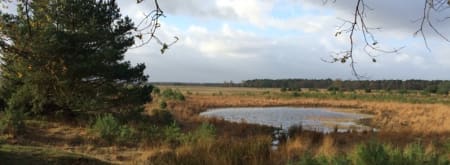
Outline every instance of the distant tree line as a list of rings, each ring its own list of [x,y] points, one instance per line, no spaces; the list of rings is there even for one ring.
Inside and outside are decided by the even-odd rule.
[[[279,79],[275,80],[271,79],[256,79],[252,80],[248,80],[244,81],[240,84],[235,84],[244,87],[274,88],[284,88],[288,90],[291,89],[312,88],[319,89],[317,88],[327,89],[332,88],[338,90],[365,90],[369,89],[374,90],[429,90],[430,93],[434,93],[438,92],[438,90],[450,85],[450,81],[444,80],[346,80],[318,79]]]

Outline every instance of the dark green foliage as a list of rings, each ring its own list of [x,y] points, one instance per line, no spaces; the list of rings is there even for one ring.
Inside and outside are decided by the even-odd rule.
[[[166,109],[167,107],[167,102],[163,100],[161,100],[159,104],[159,107],[162,109]]]
[[[24,119],[24,115],[21,111],[17,111],[7,110],[2,113],[0,113],[0,134],[7,133],[15,135],[17,135],[23,132],[25,128]]]
[[[153,91],[151,92],[156,95],[160,95],[160,88],[154,87]]]
[[[287,88],[284,88],[284,87],[279,90],[282,92],[286,92],[287,90]]]
[[[301,124],[297,124],[299,125],[296,125],[289,127],[288,132],[288,136],[293,136],[301,134],[303,131],[304,130],[302,125]]]
[[[163,90],[163,93],[162,91],[161,96],[163,99],[170,100],[184,101],[185,100],[185,96],[178,90],[173,90],[170,88]]]
[[[369,88],[367,88],[363,91],[365,91],[365,93],[371,93],[373,91]]]
[[[132,139],[133,135],[133,129],[126,125],[121,125],[117,119],[112,115],[111,114],[107,114],[107,115],[97,117],[96,121],[92,127],[92,131],[98,136],[103,139],[110,143],[114,141],[124,142]]]
[[[159,127],[155,125],[143,125],[141,129],[140,131],[139,129],[139,133],[142,140],[147,143],[153,143],[158,142],[161,140],[162,136],[162,129]]]
[[[383,145],[379,143],[373,142],[369,142],[369,143],[361,145],[358,146],[355,152],[354,164],[363,165],[384,165],[389,163],[389,156]]]
[[[216,132],[216,128],[212,125],[208,123],[203,123],[203,124],[199,126],[196,130],[187,134],[184,141],[186,143],[204,143],[212,141],[215,139]]]
[[[156,109],[152,111],[151,121],[156,124],[165,125],[166,125],[170,124],[174,122],[174,118],[172,114],[167,110],[163,109],[162,110]]]
[[[253,80],[247,80],[242,82],[239,86],[247,87],[270,88],[313,88],[326,89],[331,86],[337,86],[343,90],[347,90],[354,89],[363,90],[367,88],[371,88],[373,90],[398,90],[404,88],[408,90],[423,90],[429,86],[436,86],[442,83],[446,83],[450,82],[450,81],[434,80],[431,81],[427,80],[385,80],[343,80],[321,79],[275,79],[277,80],[269,79],[257,79]]]
[[[129,61],[124,61],[124,53],[135,43],[131,32],[135,28],[129,17],[122,17],[115,1],[79,0],[44,0],[40,1],[19,1],[17,15],[5,14],[0,14],[1,35],[8,38],[10,42],[0,44],[2,57],[0,84],[0,108],[17,111],[30,112],[41,115],[53,115],[60,111],[67,115],[70,111],[107,110],[114,110],[139,106],[150,100],[150,94],[152,87],[146,84],[147,78],[143,73],[145,67],[142,63],[133,67]]]
[[[135,124],[146,123],[150,123],[151,119],[145,112],[145,108],[142,106],[138,107],[137,107],[130,109],[123,109],[114,114],[118,121],[122,123]]]
[[[93,124],[92,130],[99,134],[98,135],[98,136],[108,141],[111,141],[115,139],[118,134],[120,127],[120,125],[116,118],[114,117],[110,114],[107,115],[103,116],[97,118],[94,125]]]
[[[164,128],[163,133],[165,139],[164,139],[166,143],[173,145],[177,145],[181,143],[184,139],[184,134],[182,133],[180,128],[176,122],[173,122],[173,123],[169,125]]]

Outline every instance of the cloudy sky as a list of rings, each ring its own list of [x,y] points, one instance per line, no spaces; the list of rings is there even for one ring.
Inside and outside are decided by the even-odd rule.
[[[156,34],[166,42],[171,42],[174,36],[180,37],[180,41],[174,45],[164,54],[159,53],[160,46],[154,41],[143,47],[130,50],[125,57],[135,63],[145,63],[147,67],[146,73],[150,75],[150,82],[217,82],[230,81],[239,82],[243,80],[259,78],[312,78],[317,79],[326,78],[355,79],[348,64],[334,63],[326,63],[321,59],[329,59],[331,54],[348,49],[349,44],[345,34],[340,37],[333,36],[338,26],[342,24],[342,20],[351,20],[356,0],[338,0],[334,3],[323,4],[321,0],[182,0],[160,0],[160,6],[164,11],[167,17],[161,19],[161,28]],[[450,44],[432,33],[426,34],[431,51],[427,50],[422,38],[413,36],[420,22],[414,21],[421,17],[424,0],[367,0],[368,5],[374,10],[367,12],[367,24],[371,27],[379,27],[383,29],[374,31],[374,35],[382,48],[389,49],[404,47],[398,54],[380,54],[375,64],[362,50],[362,38],[356,39],[356,51],[357,71],[371,79],[450,79]],[[133,1],[118,0],[123,13],[131,17],[137,22],[153,7],[152,0],[138,5]],[[450,12],[444,11],[435,14],[436,27],[450,37],[449,21],[441,21]]]

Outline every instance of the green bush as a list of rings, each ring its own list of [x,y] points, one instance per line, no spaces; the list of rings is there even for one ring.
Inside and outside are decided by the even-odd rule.
[[[107,115],[97,117],[96,121],[92,128],[92,132],[93,131],[101,138],[107,141],[108,142],[118,141],[123,142],[130,140],[133,136],[133,129],[126,125],[121,125],[117,119],[112,115],[111,114],[107,114]]]
[[[115,139],[119,133],[120,124],[119,123],[115,117],[114,117],[110,114],[100,117],[97,117],[96,121],[92,128],[94,130],[93,131],[97,132],[99,137],[108,141],[111,141]]]
[[[214,125],[207,123],[203,123],[203,124],[199,126],[196,130],[192,132],[187,135],[186,136],[184,140],[185,143],[202,143],[214,141],[216,133],[216,129],[214,126]]]
[[[167,110],[154,109],[152,112],[152,114],[151,119],[153,123],[158,124],[164,125],[168,125],[174,122],[174,118],[172,114]]]
[[[167,107],[167,102],[162,100],[161,102],[160,100],[159,107],[162,109],[166,109]]]
[[[184,101],[185,100],[185,96],[178,90],[173,90],[169,88],[167,89],[166,89],[161,93],[161,97],[162,95],[163,99],[172,100]]]
[[[151,126],[146,125],[145,127],[144,125],[140,131],[140,135],[142,139],[147,141],[148,142],[152,142],[156,140],[160,140],[160,139],[162,136],[162,129],[155,125],[151,125]]]
[[[159,95],[160,95],[160,89],[156,87],[154,87],[152,93],[152,94]]]
[[[165,127],[163,131],[164,137],[164,141],[169,144],[173,145],[177,145],[181,143],[184,139],[185,138],[183,133],[182,133],[180,128],[176,122],[173,122],[173,123]]]
[[[357,146],[354,157],[354,164],[363,165],[384,165],[389,163],[389,156],[383,145],[379,143],[374,142],[370,142],[368,143]]]
[[[448,164],[450,163],[448,160],[442,159],[441,158],[438,154],[431,152],[433,153],[428,153],[426,152],[424,146],[419,143],[414,143],[409,145],[405,148],[403,152],[403,156],[401,160],[404,164],[414,165],[418,165],[431,164],[429,165],[436,164]]]
[[[24,115],[21,111],[17,111],[11,110],[7,109],[9,110],[4,111],[1,117],[0,118],[0,134],[5,133],[9,133],[14,135],[18,135],[22,133],[23,132],[25,128],[24,121]]]
[[[134,138],[134,132],[132,128],[126,125],[121,125],[119,128],[119,133],[116,139],[117,141],[122,142],[127,142]]]

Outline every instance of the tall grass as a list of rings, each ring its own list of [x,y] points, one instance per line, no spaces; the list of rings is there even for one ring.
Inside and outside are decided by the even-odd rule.
[[[420,143],[413,143],[402,149],[394,147],[374,141],[372,141],[365,143],[361,144],[356,147],[353,152],[347,154],[332,156],[315,155],[307,153],[302,156],[299,160],[291,161],[287,164],[298,165],[323,165],[334,164],[338,165],[342,164],[365,165],[446,165],[450,164],[449,158],[444,155],[433,152],[427,153],[424,148]]]
[[[270,138],[262,137],[254,137],[256,138],[240,139],[217,139],[213,141],[191,144],[182,146],[174,150],[166,150],[155,154],[147,159],[145,163],[148,164],[162,165],[167,164],[181,164],[179,165],[187,164],[210,164],[219,165],[242,164],[257,165],[274,164],[271,158],[270,142]]]

